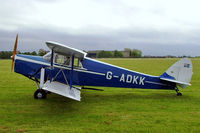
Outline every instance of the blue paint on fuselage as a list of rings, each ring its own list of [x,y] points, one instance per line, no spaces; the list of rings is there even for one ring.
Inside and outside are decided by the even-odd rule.
[[[165,72],[166,73],[164,73],[159,77],[163,78],[167,78],[170,79],[175,80],[175,78],[169,75]]]
[[[160,76],[153,76],[141,73],[136,72],[122,68],[112,65],[91,59],[86,57],[81,62],[84,69],[81,69],[75,68],[73,72],[73,76],[72,85],[89,86],[100,86],[113,87],[134,88],[156,89],[173,89],[175,88],[175,84],[168,82],[160,80]],[[45,80],[49,79],[50,71],[52,72],[53,77],[58,73],[60,69],[62,69],[67,79],[68,83],[70,83],[70,70],[71,68],[66,66],[64,67],[61,65],[54,65],[54,69],[52,71],[49,67],[51,63],[39,56],[35,56],[23,55],[18,54],[17,56],[22,58],[15,60],[15,72],[16,72],[28,77],[34,77],[38,79],[40,79],[40,70],[42,67],[45,68]],[[66,83],[62,72],[60,72],[55,80],[64,83]]]
[[[38,56],[28,55],[17,54],[17,56],[22,57],[28,59],[30,59],[36,61],[40,61],[44,63],[51,63],[49,61],[45,60],[42,56]]]
[[[155,89],[174,89],[175,85],[175,84],[167,82],[160,80],[160,77],[158,76],[153,76],[129,70],[119,67],[102,62],[94,60],[95,59],[85,58],[82,62],[83,67],[90,71],[94,71],[96,72],[103,73],[105,74],[104,78],[103,76],[98,76],[91,74],[86,75],[86,77],[84,77],[85,83],[85,85],[100,86],[117,87],[132,88],[136,88]],[[134,77],[138,79],[134,81]],[[124,76],[124,80],[123,78]],[[140,82],[141,80],[141,84]]]

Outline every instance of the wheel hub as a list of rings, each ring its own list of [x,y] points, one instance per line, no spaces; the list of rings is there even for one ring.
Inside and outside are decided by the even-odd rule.
[[[42,98],[42,93],[38,93],[37,96],[38,98]]]

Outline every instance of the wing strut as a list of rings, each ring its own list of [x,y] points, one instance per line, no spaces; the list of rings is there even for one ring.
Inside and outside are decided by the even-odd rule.
[[[54,52],[53,48],[51,54],[51,60],[50,73],[50,82],[52,82],[53,74],[52,75],[53,64]]]
[[[71,65],[70,78],[70,90],[72,88],[73,78],[73,73],[74,61],[74,55],[72,55],[72,61]]]
[[[53,73],[54,75],[56,71],[53,71],[54,68],[53,63],[54,56],[54,52],[56,52],[54,48],[52,48],[51,60],[50,73],[50,81],[48,80],[42,85],[42,89],[48,91],[64,96],[75,100],[80,101],[81,97],[80,96],[80,92],[81,88],[79,87],[74,87],[72,86],[73,82],[73,77],[74,61],[74,57],[76,56],[72,55],[71,56],[71,65],[70,76],[69,74],[70,78],[70,83],[69,85],[66,77],[65,74],[62,69],[59,71],[58,72],[55,76],[56,77],[53,77]],[[59,74],[61,71],[67,84],[65,84],[58,82],[54,81]],[[45,75],[43,70],[41,70],[41,78],[44,78]],[[43,82],[43,80],[40,81]]]

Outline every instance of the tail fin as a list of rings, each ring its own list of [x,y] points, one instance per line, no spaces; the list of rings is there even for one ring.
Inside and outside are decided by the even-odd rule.
[[[160,76],[160,79],[163,80],[175,83],[179,86],[183,88],[187,87],[187,86],[191,85],[190,83],[192,76],[193,72],[193,68],[191,60],[188,58],[184,58],[180,60],[171,66],[165,73]]]

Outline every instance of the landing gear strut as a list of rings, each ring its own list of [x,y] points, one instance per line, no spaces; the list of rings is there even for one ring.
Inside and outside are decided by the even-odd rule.
[[[34,94],[34,98],[37,99],[46,99],[47,92],[44,90],[40,88],[39,82],[35,77],[34,81],[36,82],[37,88],[37,89]]]
[[[175,88],[176,93],[177,91],[177,96],[182,96],[182,94],[179,90],[177,86]]]

